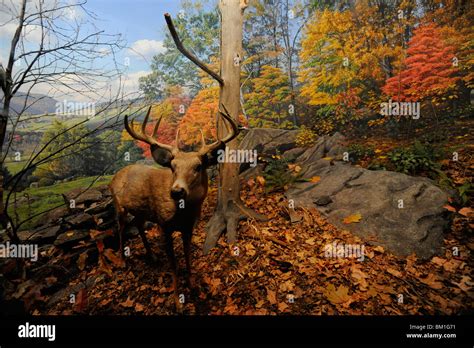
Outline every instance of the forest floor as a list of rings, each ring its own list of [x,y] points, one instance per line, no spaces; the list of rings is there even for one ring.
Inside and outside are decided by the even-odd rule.
[[[312,314],[375,314],[386,315],[415,314],[464,314],[473,310],[472,278],[473,258],[468,256],[474,247],[473,237],[466,238],[466,219],[461,215],[455,217],[452,230],[444,238],[445,253],[422,262],[413,255],[403,258],[395,256],[379,246],[365,245],[365,257],[363,262],[356,258],[325,258],[324,246],[331,243],[358,244],[364,243],[349,232],[335,228],[319,215],[315,209],[298,211],[302,217],[301,222],[291,223],[287,214],[285,199],[282,193],[266,194],[262,186],[252,180],[242,189],[242,197],[248,206],[269,217],[269,222],[246,221],[240,224],[240,240],[238,244],[227,245],[223,237],[209,255],[203,255],[201,249],[205,236],[205,223],[211,217],[216,199],[216,189],[212,188],[203,208],[203,215],[193,237],[193,273],[200,293],[192,295],[184,281],[184,256],[179,234],[175,234],[175,251],[180,262],[179,293],[184,294],[184,314],[218,315],[225,314]],[[75,305],[69,303],[67,296],[52,307],[45,306],[48,297],[34,310],[32,314],[72,314],[76,313],[125,315],[129,314],[162,315],[176,313],[172,296],[170,271],[163,247],[162,236],[158,229],[152,228],[147,234],[161,263],[156,266],[147,264],[140,237],[128,241],[132,252],[124,266],[109,254],[100,264],[85,265],[83,270],[68,283],[71,287],[87,283],[77,294]],[[452,247],[459,247],[459,256],[453,256]]]
[[[184,314],[212,315],[264,315],[287,314],[319,315],[324,314],[380,315],[427,314],[461,314],[472,313],[474,306],[473,279],[472,281],[474,240],[471,208],[446,206],[453,212],[453,223],[445,235],[443,253],[426,260],[418,260],[415,255],[400,257],[332,225],[314,209],[297,209],[300,221],[291,223],[286,200],[282,192],[267,193],[260,178],[243,182],[241,196],[246,205],[269,218],[266,222],[246,221],[240,222],[238,243],[229,246],[222,237],[208,255],[203,255],[201,248],[205,239],[205,225],[212,215],[216,200],[216,188],[212,186],[203,207],[202,216],[194,232],[192,258],[193,272],[199,293],[193,293],[185,286],[183,249],[179,233],[175,234],[175,251],[179,261],[178,292],[184,295]],[[63,288],[73,289],[77,300],[72,304],[66,291],[59,299],[57,293],[38,297],[29,310],[34,314],[50,314],[171,315],[176,313],[172,294],[170,269],[164,249],[164,242],[160,230],[154,226],[146,232],[160,263],[156,265],[147,264],[141,238],[135,237],[126,242],[132,252],[123,266],[113,251],[98,244],[99,258],[93,261],[81,256],[75,263],[82,270],[67,281],[51,277],[45,282],[58,283]],[[473,164],[473,145],[473,135],[463,126],[456,128],[459,134],[453,133],[449,146],[458,148],[462,157],[468,161],[445,161],[442,168],[457,185],[472,179]],[[334,258],[325,256],[325,247],[333,243],[365,245],[364,261],[354,257]],[[388,138],[368,137],[358,142],[376,146],[379,157],[401,143]],[[67,269],[67,259],[60,253],[53,256],[51,263]],[[363,160],[357,165],[366,166]]]

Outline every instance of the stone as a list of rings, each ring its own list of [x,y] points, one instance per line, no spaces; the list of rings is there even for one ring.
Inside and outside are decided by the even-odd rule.
[[[74,200],[76,206],[83,203],[88,204],[99,201],[103,198],[102,192],[94,188],[90,188],[86,190],[83,188],[76,188],[63,195],[66,204],[70,207],[71,200]]]
[[[71,229],[93,228],[95,226],[95,222],[93,216],[87,213],[80,213],[75,215],[65,218],[65,221]]]
[[[63,249],[68,249],[72,247],[78,243],[79,241],[87,239],[90,237],[89,232],[89,230],[69,230],[59,235],[55,241],[54,240],[54,245]]]
[[[59,234],[61,230],[61,225],[55,225],[53,226],[43,226],[33,230],[29,231],[21,231],[17,234],[19,238],[22,242],[35,244],[42,245],[49,244],[53,242]]]
[[[399,173],[387,171],[372,171],[355,167],[341,162],[337,162],[332,166],[309,170],[308,175],[321,177],[319,183],[297,183],[286,192],[287,199],[294,199],[296,206],[316,207],[330,222],[339,227],[350,231],[366,240],[375,238],[373,243],[382,246],[400,256],[406,256],[415,252],[419,258],[426,259],[440,252],[443,239],[443,231],[449,223],[447,212],[443,207],[447,202],[448,195],[426,178],[414,177]],[[343,224],[344,218],[357,213],[363,217],[359,223]],[[401,202],[403,202],[403,208],[399,208]]]

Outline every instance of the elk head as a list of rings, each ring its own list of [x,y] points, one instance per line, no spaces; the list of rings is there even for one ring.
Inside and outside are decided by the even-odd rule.
[[[200,185],[208,167],[217,164],[218,150],[224,150],[226,143],[231,141],[238,135],[239,131],[237,123],[232,118],[223,104],[224,111],[219,110],[219,115],[230,124],[231,128],[230,132],[222,139],[207,145],[201,130],[201,146],[198,151],[190,152],[184,152],[179,150],[179,129],[176,135],[176,142],[175,146],[160,143],[156,139],[156,137],[161,119],[161,115],[158,119],[151,135],[147,135],[145,131],[151,109],[151,105],[141,126],[141,132],[136,132],[134,129],[133,119],[129,124],[127,115],[124,119],[125,130],[135,139],[142,141],[150,145],[151,154],[156,163],[160,165],[171,169],[173,177],[173,181],[170,194],[173,199],[185,199],[196,186]],[[207,184],[207,175],[206,178],[206,186]]]

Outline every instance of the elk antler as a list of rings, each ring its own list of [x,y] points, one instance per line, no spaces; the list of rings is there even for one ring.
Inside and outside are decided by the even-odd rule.
[[[137,133],[134,129],[134,121],[132,120],[129,125],[128,118],[127,114],[124,119],[124,124],[125,128],[132,138],[145,142],[150,145],[155,145],[163,149],[170,151],[171,153],[175,153],[178,149],[172,146],[165,144],[160,143],[155,139],[162,117],[160,116],[156,123],[151,136],[146,134],[146,125],[148,121],[151,110],[151,105],[148,110],[144,120],[141,126],[141,132]]]
[[[220,147],[224,143],[229,142],[238,136],[239,130],[237,122],[230,116],[228,111],[224,105],[222,105],[224,111],[219,110],[219,114],[223,117],[224,121],[226,121],[231,125],[231,130],[224,138],[206,146],[203,140],[203,144],[199,152],[202,155],[212,151]]]

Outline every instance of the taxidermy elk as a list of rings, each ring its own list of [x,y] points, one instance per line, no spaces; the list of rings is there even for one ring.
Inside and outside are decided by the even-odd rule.
[[[129,124],[127,115],[124,119],[124,126],[130,136],[149,145],[153,159],[161,168],[138,164],[129,165],[116,173],[109,186],[112,194],[118,221],[118,229],[120,248],[123,256],[123,236],[128,214],[133,215],[133,220],[128,224],[136,226],[143,242],[149,260],[156,261],[144,232],[144,225],[146,221],[155,222],[161,227],[165,237],[165,249],[171,265],[175,301],[177,306],[177,266],[174,252],[172,234],[175,230],[181,232],[184,250],[187,272],[186,282],[189,287],[194,288],[191,273],[190,248],[193,229],[200,215],[202,204],[207,194],[208,188],[208,178],[206,169],[210,166],[217,164],[218,151],[225,149],[225,144],[235,138],[239,132],[238,127],[223,105],[224,111],[218,113],[230,124],[231,130],[225,138],[206,146],[202,131],[201,136],[202,145],[197,152],[183,152],[179,150],[179,130],[176,136],[176,145],[172,146],[158,142],[156,136],[161,119],[158,119],[151,135],[147,135],[145,130],[151,109],[149,108],[141,127],[141,132],[135,131],[133,121]]]

